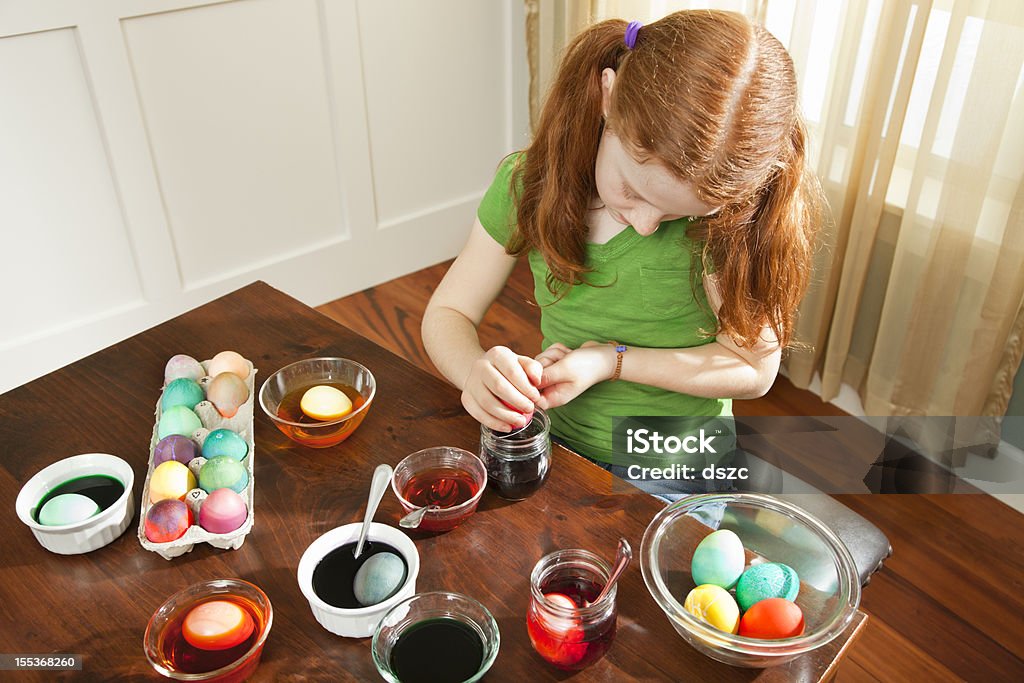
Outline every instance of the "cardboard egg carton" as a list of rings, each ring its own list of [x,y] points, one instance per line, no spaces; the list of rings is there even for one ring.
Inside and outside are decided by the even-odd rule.
[[[232,418],[226,418],[219,414],[211,402],[205,400],[196,405],[194,410],[204,426],[190,436],[200,448],[209,432],[219,429],[229,429],[239,434],[245,441],[248,447],[248,456],[242,461],[248,473],[248,484],[241,494],[247,505],[248,514],[244,523],[237,529],[229,533],[219,534],[212,533],[199,526],[197,508],[193,508],[194,521],[183,536],[173,541],[162,543],[155,543],[148,540],[145,534],[145,518],[150,507],[149,488],[154,467],[153,462],[155,447],[159,441],[158,428],[162,410],[162,392],[156,403],[154,428],[151,437],[147,474],[142,492],[140,519],[137,535],[142,547],[156,553],[169,560],[191,551],[196,543],[204,542],[221,549],[239,549],[254,525],[254,464],[255,450],[253,434],[254,425],[255,381],[256,370],[251,361],[247,361],[250,370],[245,382],[250,394]],[[205,393],[212,378],[207,375],[198,381]],[[208,372],[210,360],[200,362],[203,369]],[[198,483],[198,471],[193,470],[194,474]],[[188,495],[185,502],[192,507]]]

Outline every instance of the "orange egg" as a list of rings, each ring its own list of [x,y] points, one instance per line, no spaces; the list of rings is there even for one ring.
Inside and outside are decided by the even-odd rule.
[[[334,387],[325,385],[317,385],[307,390],[303,395],[300,402],[300,408],[304,414],[315,420],[326,421],[338,419],[350,413],[353,408],[352,402],[346,394]]]
[[[238,376],[230,372],[222,372],[214,377],[207,388],[207,397],[221,416],[228,418],[234,417],[241,405],[245,403],[249,395],[248,387]]]
[[[777,639],[795,637],[803,634],[805,627],[804,617],[800,608],[794,603],[782,598],[769,598],[760,601],[751,606],[742,617],[739,627],[739,635],[747,637],[763,639]]]
[[[186,641],[194,647],[205,650],[224,650],[240,645],[248,639],[255,627],[252,617],[244,610],[234,603],[222,600],[212,600],[194,607],[186,616],[182,626],[182,633]]]
[[[236,375],[243,380],[247,378],[249,374],[249,364],[241,355],[234,351],[222,351],[214,356],[208,363],[208,372],[209,376],[214,377],[223,372],[230,372]]]

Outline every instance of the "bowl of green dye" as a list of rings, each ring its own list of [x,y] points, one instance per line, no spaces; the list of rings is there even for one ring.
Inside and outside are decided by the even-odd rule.
[[[133,492],[134,474],[130,465],[118,456],[99,453],[87,453],[73,456],[57,461],[38,472],[23,486],[16,500],[16,511],[22,522],[29,527],[37,540],[45,549],[58,554],[69,555],[87,553],[109,544],[125,531],[135,512]]]

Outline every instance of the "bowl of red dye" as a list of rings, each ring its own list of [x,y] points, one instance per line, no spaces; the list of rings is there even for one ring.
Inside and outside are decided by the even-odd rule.
[[[487,483],[487,470],[480,458],[469,451],[453,447],[443,446],[425,449],[411,454],[402,460],[394,469],[391,485],[406,514],[424,506],[437,506],[437,510],[428,510],[418,529],[425,531],[441,532],[453,529],[474,513]]]
[[[325,448],[336,445],[347,439],[358,427],[369,412],[376,390],[375,378],[367,368],[354,361],[342,358],[322,357],[301,360],[290,364],[273,373],[264,383],[259,393],[259,401],[262,408],[278,429],[292,440],[302,445],[314,448]],[[312,388],[335,397],[317,410],[310,410],[311,401],[306,396]]]
[[[272,626],[273,612],[269,599],[263,591],[255,585],[241,579],[217,579],[194,584],[168,598],[151,617],[144,636],[144,647],[148,661],[158,673],[173,680],[231,683],[243,681],[252,676],[258,665],[264,644]]]

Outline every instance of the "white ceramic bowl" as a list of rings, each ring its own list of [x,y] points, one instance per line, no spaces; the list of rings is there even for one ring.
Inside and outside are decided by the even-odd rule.
[[[334,549],[358,540],[362,524],[358,522],[338,527],[323,534],[312,543],[302,555],[298,568],[298,583],[303,594],[306,598],[317,621],[329,632],[346,637],[364,638],[372,635],[382,618],[393,606],[415,594],[415,585],[420,565],[418,552],[414,543],[401,530],[379,523],[372,523],[366,539],[388,544],[400,552],[405,559],[408,569],[406,581],[396,594],[381,603],[364,608],[346,609],[329,605],[318,597],[312,587],[313,571],[322,559]]]
[[[118,456],[99,453],[88,453],[69,457],[51,464],[32,477],[22,488],[16,500],[16,511],[22,522],[31,529],[37,540],[45,549],[58,554],[69,555],[87,553],[109,544],[124,532],[133,516],[135,509],[133,492],[134,473],[130,465]],[[58,486],[72,479],[88,475],[106,475],[114,477],[123,483],[125,490],[115,503],[96,515],[80,522],[56,526],[47,526],[37,523],[33,517],[34,508],[45,495]]]

